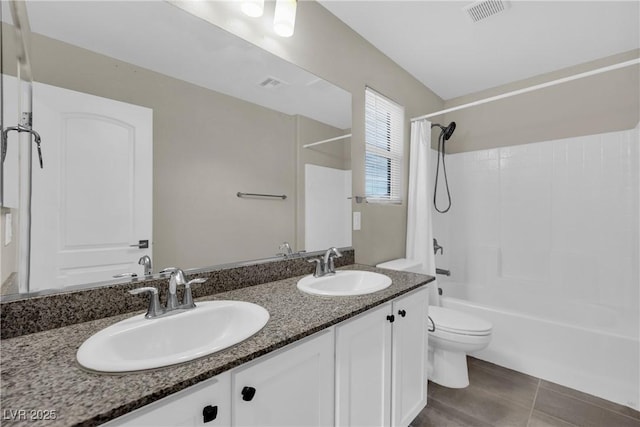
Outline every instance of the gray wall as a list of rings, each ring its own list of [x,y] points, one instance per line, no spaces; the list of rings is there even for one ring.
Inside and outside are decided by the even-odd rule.
[[[408,176],[409,118],[441,109],[445,102],[316,2],[301,0],[298,4],[294,36],[285,39],[273,36],[265,29],[263,22],[267,22],[272,11],[272,3],[267,1],[265,21],[246,19],[238,26],[236,11],[229,9],[229,5],[224,2],[197,3],[200,12],[207,12],[207,20],[341,87],[352,94],[352,124],[351,157],[354,195],[364,195],[364,96],[365,86],[369,86],[405,107],[407,120],[406,125],[405,176]],[[356,250],[356,261],[365,264],[374,264],[394,258],[403,257],[405,252],[406,216],[406,199],[401,205],[353,204],[353,210],[362,212],[362,230],[353,232],[353,245]],[[186,2],[183,7],[190,7]]]
[[[454,135],[447,144],[447,152],[461,152],[595,134],[634,128],[640,118],[640,67],[636,65],[562,84],[537,91],[447,114],[443,117],[435,117],[429,120],[445,123],[455,121],[457,125]],[[501,94],[637,58],[640,51],[635,50],[598,60],[462,97],[446,101],[445,109],[492,96]],[[434,133],[434,143],[438,136]]]

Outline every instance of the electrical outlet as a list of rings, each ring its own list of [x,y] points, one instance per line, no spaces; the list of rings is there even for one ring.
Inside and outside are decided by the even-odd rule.
[[[11,213],[7,213],[3,216],[5,216],[5,221],[4,228],[5,234],[4,245],[7,246],[11,243],[12,239],[12,215]]]

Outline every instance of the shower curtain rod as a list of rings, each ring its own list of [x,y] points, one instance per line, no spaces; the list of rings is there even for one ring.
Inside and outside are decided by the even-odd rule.
[[[344,135],[327,139],[326,139],[316,142],[303,145],[303,148],[307,148],[318,145],[333,141],[345,139],[350,137],[353,135],[350,133]]]
[[[443,114],[495,101],[530,92],[567,82],[626,67],[631,66],[636,64],[640,64],[640,58],[635,59],[619,63],[566,77],[540,84],[494,96],[442,110],[417,117],[411,119],[411,122],[429,118]]]

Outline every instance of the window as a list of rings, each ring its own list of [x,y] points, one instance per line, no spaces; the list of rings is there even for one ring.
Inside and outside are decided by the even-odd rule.
[[[365,140],[366,144],[365,165],[365,194],[369,202],[388,203],[401,203],[401,192],[404,128],[404,108],[369,88],[365,88]]]

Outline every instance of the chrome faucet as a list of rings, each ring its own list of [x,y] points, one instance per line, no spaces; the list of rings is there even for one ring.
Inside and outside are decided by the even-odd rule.
[[[144,266],[144,276],[148,276],[152,275],[152,263],[151,259],[148,255],[144,255],[139,259],[138,264]]]
[[[277,254],[285,257],[293,255],[293,251],[289,243],[285,241],[279,247],[280,250],[284,250],[285,252],[279,254]]]
[[[342,256],[341,252],[335,247],[332,247],[327,250],[322,258],[315,258],[307,260],[307,262],[316,263],[316,265],[314,273],[314,277],[322,277],[326,275],[335,274],[335,266],[334,259]]]
[[[193,300],[191,288],[192,285],[206,282],[208,280],[203,278],[198,278],[188,281],[185,280],[184,272],[180,269],[171,267],[163,270],[159,273],[170,273],[169,286],[166,307],[162,307],[160,303],[157,289],[153,287],[146,287],[134,289],[129,291],[132,294],[148,293],[150,295],[149,306],[145,317],[149,319],[168,315],[172,313],[195,308],[196,306]],[[176,292],[178,285],[184,285],[185,288],[182,305],[178,303]]]
[[[178,308],[177,291],[177,285],[185,285],[187,282],[184,276],[184,273],[181,269],[173,267],[169,267],[161,271],[160,273],[170,273],[169,287],[168,292],[166,308],[166,311],[174,310]]]
[[[323,258],[324,270],[324,274],[335,274],[334,258],[338,258],[342,256],[341,252],[335,247],[330,247],[325,253]]]

